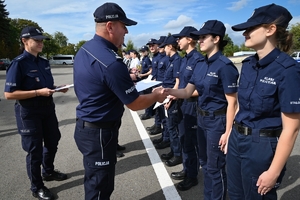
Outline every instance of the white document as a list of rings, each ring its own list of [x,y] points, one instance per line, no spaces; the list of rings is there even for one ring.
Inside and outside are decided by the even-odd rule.
[[[69,88],[74,87],[74,84],[68,84],[70,85],[61,86],[63,87],[58,87],[53,90],[58,91]]]
[[[143,80],[142,80],[136,83],[136,90],[139,92],[152,87],[161,83],[161,81],[157,81],[149,80],[148,78]]]
[[[168,103],[170,100],[169,98],[166,98],[162,103],[156,102],[155,106],[154,106],[153,110],[160,106],[160,105]]]

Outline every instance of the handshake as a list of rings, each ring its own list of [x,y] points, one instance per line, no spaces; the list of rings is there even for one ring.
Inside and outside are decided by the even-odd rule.
[[[160,86],[161,87],[154,88],[152,91],[152,92],[155,96],[156,97],[156,101],[162,103],[167,97],[170,93],[170,91],[173,89],[168,88],[164,88]]]

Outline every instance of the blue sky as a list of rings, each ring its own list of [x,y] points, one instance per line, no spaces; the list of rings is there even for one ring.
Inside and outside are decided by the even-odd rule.
[[[129,34],[125,35],[125,45],[130,38],[133,42],[135,47],[139,48],[146,43],[151,38],[158,38],[163,35],[179,33],[183,27],[189,25],[199,29],[204,22],[208,20],[215,19],[222,21],[226,27],[226,33],[230,36],[234,43],[239,45],[243,43],[244,39],[241,32],[235,32],[231,30],[231,26],[246,21],[252,14],[254,9],[261,6],[273,3],[283,6],[289,10],[293,16],[293,18],[290,24],[300,23],[300,0],[231,0],[138,0],[118,0],[110,2],[115,2],[121,6],[129,18],[138,22],[137,26],[132,26],[128,27]],[[32,0],[24,2],[23,0],[5,0],[6,10],[10,13],[9,18],[22,18],[31,20],[37,23],[43,28],[45,32],[52,34],[57,31],[62,32],[69,40],[68,42],[76,44],[81,40],[88,40],[93,37],[95,30],[93,15],[96,8],[107,1],[91,0]]]

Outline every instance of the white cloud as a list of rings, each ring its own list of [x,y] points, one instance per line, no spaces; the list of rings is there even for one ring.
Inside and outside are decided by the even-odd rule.
[[[187,24],[193,24],[195,23],[193,19],[184,15],[180,15],[176,20],[172,20],[167,23],[164,27],[164,28],[168,29],[172,29],[180,27],[182,28],[183,27]]]
[[[239,1],[230,3],[232,4],[232,6],[227,8],[229,10],[235,11],[239,10],[243,8],[248,4],[249,0],[241,0]]]

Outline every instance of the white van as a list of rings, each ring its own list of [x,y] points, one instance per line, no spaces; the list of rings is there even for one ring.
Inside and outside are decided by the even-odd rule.
[[[73,65],[74,63],[74,55],[56,55],[54,56],[49,59],[50,65]]]
[[[293,52],[290,56],[296,60],[298,62],[300,62],[300,52]]]

